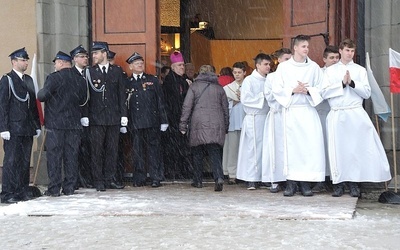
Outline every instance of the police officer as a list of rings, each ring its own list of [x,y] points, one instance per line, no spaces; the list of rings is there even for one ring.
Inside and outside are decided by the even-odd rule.
[[[133,72],[132,77],[128,78],[126,86],[128,96],[127,100],[129,125],[127,130],[132,134],[133,158],[135,169],[133,180],[135,186],[140,186],[145,185],[146,176],[145,163],[147,157],[150,177],[152,180],[152,187],[160,187],[160,182],[164,177],[160,149],[161,131],[165,131],[168,127],[162,90],[158,80],[155,76],[144,73],[144,59],[140,54],[136,52],[125,61],[129,64],[129,69]]]
[[[36,104],[36,99],[34,86],[32,78],[28,75],[24,74],[28,66],[29,57],[24,47],[11,53],[9,56],[11,58],[12,70],[1,78],[0,83],[0,135],[4,142],[4,153],[2,181],[1,203],[14,203],[27,200],[31,198],[28,194],[29,180],[29,171],[33,136],[39,137],[41,131],[38,110]]]
[[[78,177],[77,184],[76,188],[82,187],[87,188],[93,187],[93,181],[91,168],[90,153],[89,126],[87,118],[87,114],[85,118],[82,119],[83,128],[81,136],[81,143],[79,149],[78,166],[79,172]],[[73,59],[74,65],[72,68],[75,73],[80,76],[85,77],[86,73],[86,69],[88,65],[88,53],[85,48],[81,45],[79,45],[70,52],[71,58]],[[89,97],[89,93],[87,88],[87,101]],[[88,86],[85,81],[85,86],[88,87]]]
[[[78,174],[78,155],[82,126],[80,120],[83,114],[83,106],[86,101],[86,88],[84,78],[76,74],[71,67],[71,57],[60,50],[53,59],[55,71],[47,77],[43,87],[38,93],[38,99],[45,103],[45,117],[47,158],[47,168],[49,180],[48,188],[44,195],[53,196],[60,196],[61,187],[63,195],[70,195],[74,194],[75,187]],[[62,180],[62,170],[64,170],[64,180]]]
[[[89,68],[89,72],[86,76],[90,91],[89,108],[89,116],[92,168],[93,180],[97,191],[104,191],[108,188],[123,188],[123,186],[119,185],[112,180],[115,175],[118,157],[118,143],[120,126],[127,126],[128,122],[125,100],[125,92],[122,67],[109,64],[107,56],[109,50],[107,42],[94,41],[92,48],[92,55],[94,66]]]

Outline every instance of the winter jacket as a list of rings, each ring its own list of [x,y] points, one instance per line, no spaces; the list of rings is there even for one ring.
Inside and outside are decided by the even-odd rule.
[[[229,118],[228,103],[226,95],[221,85],[219,85],[217,76],[213,73],[202,73],[195,79],[194,83],[190,85],[189,89],[183,104],[182,113],[179,126],[180,131],[184,131],[187,132],[189,127],[189,146],[196,146],[215,143],[223,146],[225,139],[225,135],[228,131],[229,123]]]

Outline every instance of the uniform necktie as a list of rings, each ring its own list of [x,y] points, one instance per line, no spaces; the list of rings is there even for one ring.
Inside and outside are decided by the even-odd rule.
[[[137,75],[137,81],[141,80],[140,79],[140,75]]]
[[[106,71],[106,66],[103,66],[102,69],[102,73],[104,78],[105,78],[107,74]]]

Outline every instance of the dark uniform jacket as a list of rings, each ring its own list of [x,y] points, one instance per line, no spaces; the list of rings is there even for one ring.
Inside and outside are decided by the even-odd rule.
[[[86,93],[87,91],[85,79],[77,74],[72,68],[64,68],[59,71],[51,73],[47,78],[42,89],[38,93],[38,99],[43,102],[45,102],[45,124],[46,128],[59,129],[82,129],[80,121],[86,99]]]
[[[8,75],[12,78],[15,94],[15,95],[10,87],[8,78],[4,75],[0,81],[0,132],[9,131],[11,135],[28,136],[32,136],[36,135],[36,130],[40,128],[39,116],[36,104],[36,98],[34,86],[32,78],[28,75],[24,75],[24,81],[12,70]],[[20,101],[15,96],[16,95],[22,99],[26,98],[27,92],[29,95],[29,100],[25,102]]]
[[[90,97],[88,109],[89,111],[89,121],[90,125],[119,125],[121,121],[121,117],[127,117],[127,108],[125,104],[125,93],[123,72],[120,66],[110,64],[107,72],[106,79],[103,78],[102,71],[98,65],[89,68],[90,75],[86,75],[86,79],[91,82],[89,83]]]
[[[169,74],[166,77],[163,83],[163,90],[166,106],[166,110],[168,118],[168,123],[171,130],[178,131],[179,123],[181,115],[183,102],[187,93],[189,86],[184,76],[181,76],[170,70]]]
[[[161,124],[166,124],[168,123],[164,105],[164,99],[161,87],[158,80],[155,76],[144,73],[141,79],[137,80],[133,77],[131,77],[126,80],[126,91],[128,95],[127,103],[128,107],[128,126],[129,130],[156,127],[160,127]]]

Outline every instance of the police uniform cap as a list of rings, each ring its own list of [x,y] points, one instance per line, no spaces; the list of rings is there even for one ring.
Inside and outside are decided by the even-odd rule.
[[[71,62],[72,59],[71,58],[69,55],[61,51],[59,51],[56,55],[54,59],[53,60],[54,63],[56,60],[60,60],[69,61]]]
[[[133,52],[135,53],[133,54],[125,61],[129,64],[131,64],[133,61],[138,60],[139,60],[139,59],[144,61],[143,57],[138,53],[137,52]]]
[[[80,45],[78,46],[71,51],[70,54],[71,58],[74,58],[76,55],[81,54],[85,54],[87,55],[88,53],[82,45]]]
[[[17,50],[16,50],[9,55],[10,58],[13,59],[24,59],[29,60],[29,57],[26,50],[25,51],[25,47],[22,48]]]
[[[98,41],[94,41],[92,45],[92,53],[93,51],[104,50],[108,52],[109,51],[108,44],[107,42]]]
[[[109,60],[114,59],[114,58],[116,54],[116,53],[110,50],[109,49],[108,54],[107,56]]]

